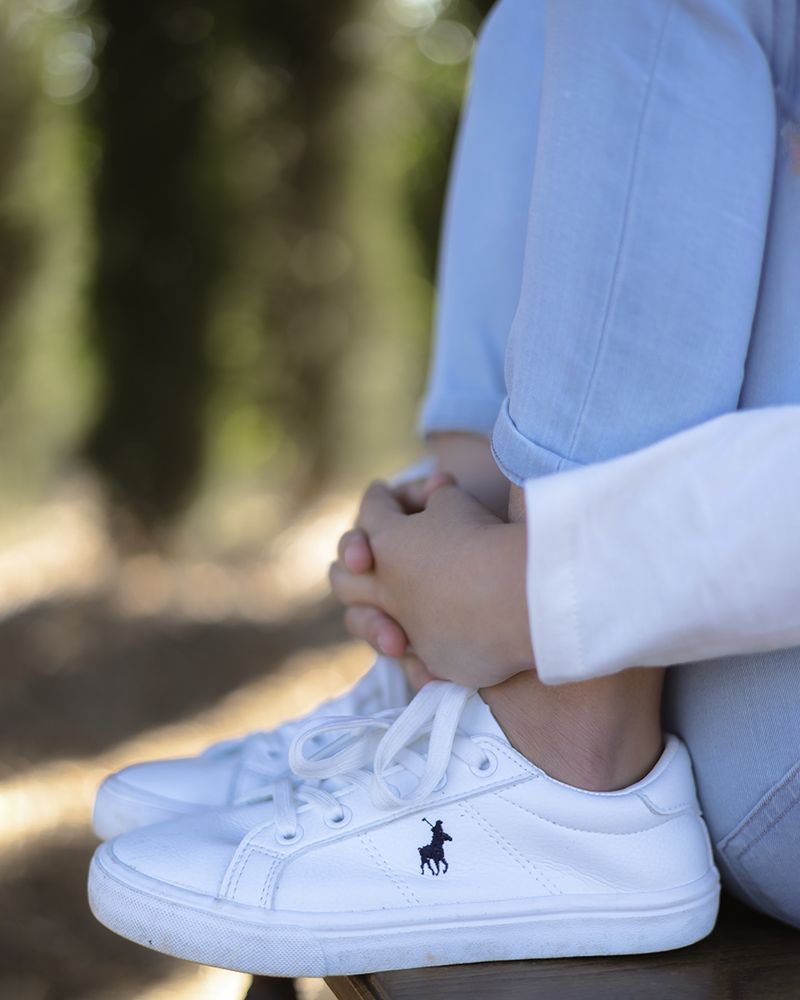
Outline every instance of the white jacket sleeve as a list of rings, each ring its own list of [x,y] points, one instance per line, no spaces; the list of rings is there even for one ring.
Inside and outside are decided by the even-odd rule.
[[[539,675],[547,684],[575,681],[613,673],[632,666],[657,666],[800,645],[800,405],[732,413],[621,458],[525,483],[528,540],[527,593],[532,642]]]

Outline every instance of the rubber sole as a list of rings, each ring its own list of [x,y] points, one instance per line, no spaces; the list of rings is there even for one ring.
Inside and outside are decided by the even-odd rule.
[[[169,800],[164,800],[163,804],[147,793],[138,794],[136,790],[125,784],[112,775],[103,782],[97,792],[92,817],[92,827],[97,837],[102,840],[109,840],[124,833],[146,826],[187,815],[198,810],[188,806],[182,812]]]
[[[700,880],[676,889],[638,894],[558,897],[473,904],[348,913],[279,912],[210,897],[151,879],[120,863],[106,844],[95,853],[89,876],[89,901],[95,917],[111,930],[142,945],[182,959],[258,975],[318,977],[357,974],[397,969],[504,960],[630,954],[666,951],[690,945],[706,936],[715,925],[719,899],[719,879],[713,868]]]

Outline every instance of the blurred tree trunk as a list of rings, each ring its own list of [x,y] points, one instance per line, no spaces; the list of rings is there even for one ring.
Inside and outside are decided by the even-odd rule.
[[[257,379],[242,390],[257,400],[297,457],[292,474],[299,495],[306,496],[324,486],[342,451],[335,411],[341,405],[339,373],[357,336],[350,321],[356,282],[348,272],[350,250],[342,233],[341,197],[353,159],[344,122],[352,86],[362,71],[358,63],[339,54],[337,31],[370,11],[368,0],[268,0],[237,0],[225,5],[216,0],[137,0],[136,4],[95,0],[93,11],[110,29],[99,63],[100,82],[87,107],[104,153],[94,195],[98,251],[93,291],[94,341],[103,395],[85,450],[109,485],[111,495],[149,531],[168,525],[192,498],[204,468],[209,400],[223,371],[211,360],[210,329],[216,279],[227,269],[232,241],[259,230],[265,238],[254,244],[263,256],[263,359]],[[226,192],[210,114],[235,99],[224,91],[211,93],[221,45],[245,51],[269,80],[269,97],[254,124],[282,162],[278,177],[265,180],[258,207],[238,202],[234,179]],[[447,170],[446,146],[455,111],[450,97],[442,103],[442,143],[421,167],[425,183],[408,185],[409,208],[417,224],[428,267],[432,267],[441,193]],[[453,5],[452,11],[473,21],[489,1]],[[236,143],[222,155],[236,167]]]
[[[36,95],[29,69],[3,32],[3,24],[0,20],[0,207],[0,312],[0,346],[2,346],[16,308],[34,266],[37,249],[37,235],[32,226],[15,217],[6,206],[13,202],[12,193],[17,171],[24,159]],[[14,374],[10,366],[0,364],[0,402]]]
[[[108,484],[112,496],[147,530],[167,524],[189,502],[203,470],[206,408],[215,377],[206,348],[212,289],[225,260],[224,198],[210,173],[208,149],[209,78],[220,33],[219,3],[212,8],[170,0],[139,0],[132,4],[95,0],[94,11],[106,21],[110,33],[100,61],[100,83],[88,106],[104,152],[95,194],[98,251],[94,289],[94,341],[104,391],[100,409],[85,450]],[[226,29],[271,73],[287,78],[286,100],[264,113],[264,129],[288,123],[299,137],[300,150],[270,206],[269,224],[279,243],[294,245],[310,236],[311,271],[325,269],[325,241],[314,243],[315,233],[330,228],[343,154],[332,123],[353,68],[338,58],[329,42],[361,0],[322,5],[313,0],[242,0],[225,8]],[[338,360],[348,333],[340,320],[341,290],[291,267],[284,252],[274,254],[265,308],[268,366],[263,406],[277,417],[303,459],[296,470],[313,482],[325,477],[331,452],[327,431],[331,365]]]
[[[311,495],[324,484],[338,453],[330,419],[336,380],[332,376],[349,344],[347,265],[336,257],[347,257],[347,245],[338,232],[338,211],[348,153],[340,126],[341,111],[359,69],[339,56],[333,41],[338,30],[352,20],[364,5],[363,0],[339,0],[335,3],[321,3],[317,0],[246,0],[243,10],[243,36],[257,62],[285,79],[285,97],[278,114],[300,132],[299,150],[278,184],[271,207],[272,244],[285,250],[274,254],[269,266],[272,272],[264,310],[270,372],[265,373],[263,406],[278,413],[300,459],[296,467],[296,488],[299,495]],[[267,130],[276,125],[275,110],[265,124]]]
[[[111,495],[148,530],[169,521],[190,499],[203,467],[205,407],[213,379],[206,350],[211,291],[222,263],[220,195],[210,174],[206,146],[210,77],[217,27],[210,8],[167,0],[138,0],[132,3],[96,0],[93,11],[108,24],[108,38],[99,62],[100,82],[88,105],[104,153],[95,191],[97,255],[93,297],[94,321],[93,338],[104,390],[101,405],[85,449],[109,485]]]

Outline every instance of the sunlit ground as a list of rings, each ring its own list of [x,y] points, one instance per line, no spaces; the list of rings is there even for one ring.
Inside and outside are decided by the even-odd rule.
[[[350,685],[369,664],[368,652],[336,632],[335,613],[319,602],[335,540],[352,515],[351,498],[328,502],[283,534],[263,557],[238,567],[167,562],[151,555],[117,563],[104,536],[90,496],[73,496],[41,510],[17,527],[0,554],[0,650],[9,684],[2,694],[6,736],[0,748],[5,760],[0,778],[0,875],[4,900],[0,952],[0,995],[26,1000],[127,1000],[134,997],[146,1000],[232,1000],[246,993],[249,977],[166,959],[121,941],[94,924],[82,895],[85,870],[93,845],[89,822],[94,789],[106,773],[138,759],[193,753],[212,741],[291,718]],[[299,983],[304,1000],[329,995],[319,980]],[[137,657],[130,671],[115,677],[119,648],[129,657],[132,643]],[[199,708],[187,713],[182,705],[207,681],[212,680]],[[116,697],[114,685],[130,683],[132,698]],[[231,661],[220,663],[217,653],[231,639]],[[68,727],[73,716],[89,720],[89,730]],[[137,703],[138,676],[150,697]],[[236,643],[241,632],[246,656],[239,663]],[[149,718],[153,704],[163,713],[158,725]],[[194,660],[181,651],[186,640]]]

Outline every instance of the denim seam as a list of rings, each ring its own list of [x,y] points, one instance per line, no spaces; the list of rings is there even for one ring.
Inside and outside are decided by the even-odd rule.
[[[734,846],[736,840],[744,836],[749,827],[755,825],[763,812],[774,799],[800,778],[800,762],[797,762],[786,774],[753,808],[743,820],[727,835],[717,843],[716,848],[720,855],[724,858],[732,873],[751,899],[752,903],[767,913],[797,927],[796,919],[789,915],[772,899],[765,895],[758,883],[753,877],[744,860],[747,854],[788,815],[800,804],[800,784],[791,802],[776,816],[770,819],[751,840],[739,849]]]
[[[774,799],[797,780],[800,776],[800,762],[798,762],[787,773],[756,805],[738,826],[719,842],[718,849],[724,851],[743,835],[749,826],[753,825],[764,810]],[[750,840],[740,849],[733,848],[733,856],[738,860],[742,858],[755,846],[787,815],[800,803],[800,784],[795,796],[778,815],[770,819],[757,835]]]
[[[568,454],[572,452],[582,427],[586,411],[593,388],[606,339],[608,323],[616,293],[621,261],[627,235],[628,223],[636,176],[638,170],[644,125],[648,117],[657,69],[661,56],[666,31],[674,9],[674,0],[671,0],[665,11],[664,18],[653,59],[637,130],[627,194],[611,280],[601,327],[587,386],[580,409],[577,415],[572,436],[567,450]]]

